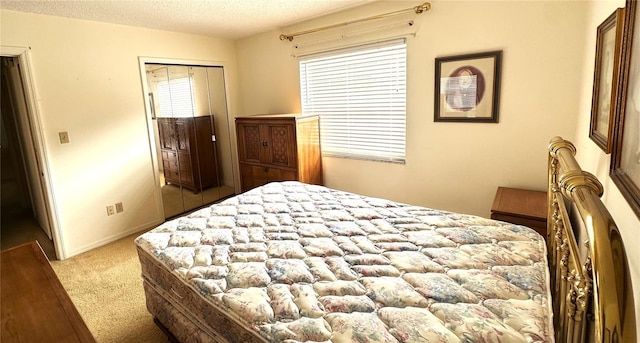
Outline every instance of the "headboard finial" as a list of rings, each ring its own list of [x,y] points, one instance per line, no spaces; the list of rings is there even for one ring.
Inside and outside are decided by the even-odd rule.
[[[588,172],[579,170],[571,170],[559,176],[559,184],[562,190],[564,195],[569,198],[572,198],[572,194],[574,190],[580,187],[588,187],[596,194],[600,197],[604,194],[604,189],[602,185],[598,179],[592,174]]]
[[[570,142],[561,138],[561,137],[557,136],[553,138],[552,138],[549,145],[549,151],[551,155],[555,158],[559,158],[557,156],[558,149],[565,148],[569,149],[574,157],[576,153],[576,149],[574,145]]]

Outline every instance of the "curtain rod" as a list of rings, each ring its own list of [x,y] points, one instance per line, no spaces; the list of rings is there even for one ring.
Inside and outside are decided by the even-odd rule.
[[[393,16],[407,12],[412,11],[417,14],[420,14],[427,11],[431,8],[431,4],[428,1],[422,4],[414,7],[387,13],[355,20],[336,24],[322,27],[294,33],[288,34],[282,34],[278,37],[283,41],[285,40],[292,41],[296,35],[297,36],[308,34],[337,27],[344,26],[370,20],[379,19],[387,17]]]

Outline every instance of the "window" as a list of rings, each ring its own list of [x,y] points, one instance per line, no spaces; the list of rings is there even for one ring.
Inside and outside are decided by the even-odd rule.
[[[188,77],[159,82],[158,85],[158,98],[163,117],[192,117],[194,113],[192,85],[192,80]]]
[[[300,73],[302,112],[306,114],[318,114],[321,119],[321,140],[323,156],[332,156],[403,163],[405,159],[406,105],[406,41],[401,39],[305,56],[300,59]]]

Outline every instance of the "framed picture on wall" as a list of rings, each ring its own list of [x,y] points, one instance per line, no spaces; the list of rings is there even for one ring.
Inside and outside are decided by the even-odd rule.
[[[612,149],[615,124],[617,117],[617,107],[620,61],[624,24],[624,8],[617,8],[603,23],[598,26],[597,31],[596,52],[592,104],[590,128],[589,137],[606,153],[610,153]]]
[[[618,108],[620,112],[614,142],[611,164],[611,177],[639,219],[640,217],[640,24],[637,13],[637,2],[633,0],[626,0],[626,6],[621,63],[621,84]]]
[[[435,58],[435,103],[434,122],[481,122],[498,123],[498,118],[502,50],[490,52]]]

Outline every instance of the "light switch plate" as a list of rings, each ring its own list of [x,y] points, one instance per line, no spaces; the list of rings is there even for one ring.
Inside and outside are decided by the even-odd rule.
[[[69,137],[68,132],[64,131],[66,132],[59,132],[59,137],[61,145],[62,144],[69,143]]]

